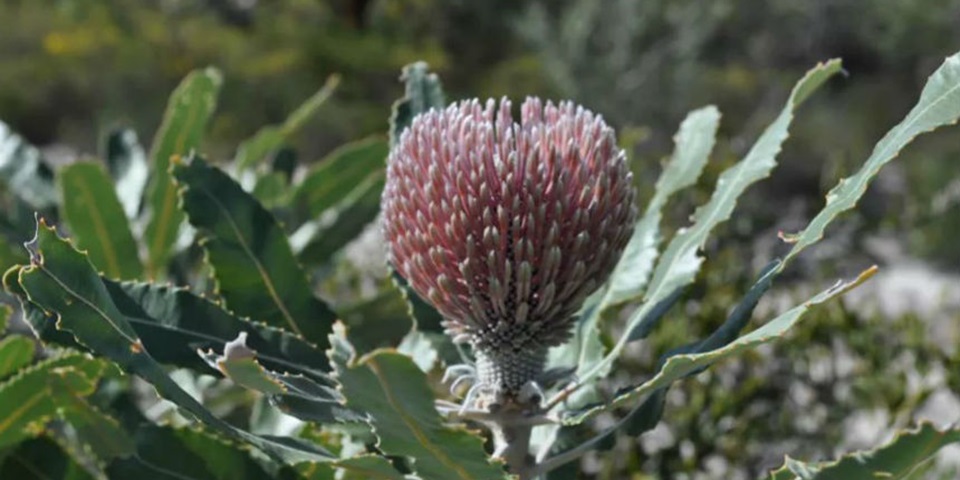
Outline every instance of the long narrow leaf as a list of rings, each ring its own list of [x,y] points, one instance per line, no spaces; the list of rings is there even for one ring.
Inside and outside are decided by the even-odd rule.
[[[642,397],[647,397],[647,401],[639,404],[617,422],[593,438],[546,460],[538,466],[538,472],[546,472],[577,458],[587,451],[607,441],[617,431],[634,423],[633,428],[642,430],[650,425],[643,425],[643,420],[655,418],[661,414],[662,396],[669,385],[716,362],[780,338],[795,325],[809,309],[856,287],[873,275],[877,271],[875,267],[862,272],[854,281],[840,282],[803,303],[782,314],[760,327],[722,347],[700,353],[680,353],[669,356],[654,376],[642,384],[621,389],[610,403],[595,405],[567,413],[563,418],[563,424],[570,426],[578,425],[600,412],[626,404]],[[758,284],[763,285],[777,270],[770,267]],[[693,351],[698,351],[698,344],[686,347]],[[716,339],[708,342],[706,346],[715,343]],[[736,311],[732,316],[737,317]],[[726,333],[717,336],[723,337]]]
[[[296,335],[277,328],[245,319],[225,310],[218,305],[185,289],[147,283],[120,282],[104,281],[112,300],[127,318],[146,348],[158,362],[206,372],[209,367],[197,355],[196,350],[221,349],[243,332],[247,335],[247,344],[258,353],[259,360],[269,369],[303,374],[322,382],[330,382],[326,372],[329,368],[325,352]]]
[[[840,181],[826,196],[826,205],[800,234],[788,238],[796,243],[784,260],[788,263],[805,248],[820,240],[828,224],[841,213],[854,207],[865,192],[870,182],[883,166],[896,157],[916,136],[956,122],[960,116],[960,52],[947,58],[928,80],[917,103],[902,121],[885,135],[876,145],[871,155],[857,173]]]
[[[858,452],[846,455],[836,461],[816,463],[804,463],[788,457],[783,467],[770,474],[770,480],[831,480],[866,479],[904,480],[910,478],[918,478],[913,475],[917,468],[929,460],[942,448],[951,444],[960,442],[960,431],[957,427],[940,430],[929,423],[923,423],[915,429],[902,432],[890,442],[875,450]]]
[[[721,114],[713,105],[689,112],[674,138],[675,148],[669,161],[658,179],[654,195],[647,205],[643,215],[636,225],[633,236],[627,246],[621,259],[611,275],[604,304],[616,304],[635,299],[641,295],[652,271],[660,238],[659,229],[663,210],[669,198],[675,193],[694,184],[704,169],[714,145]]]
[[[149,274],[154,278],[161,277],[183,220],[183,214],[177,207],[177,194],[169,170],[171,157],[187,155],[199,146],[209,120],[212,116],[216,106],[216,100],[222,81],[220,73],[213,68],[191,72],[181,83],[170,97],[162,123],[154,139],[150,156],[152,170],[150,184],[148,188],[147,212],[148,218],[144,238],[147,244]]]
[[[237,169],[242,171],[255,165],[272,152],[280,148],[289,138],[302,128],[309,119],[314,116],[336,89],[339,84],[340,79],[339,75],[331,75],[322,87],[287,117],[283,124],[263,127],[251,138],[245,141],[239,146],[235,160]]]
[[[331,153],[308,172],[304,179],[297,187],[294,196],[294,203],[301,216],[306,219],[316,219],[325,211],[333,207],[340,202],[365,179],[373,172],[384,170],[388,149],[387,142],[381,138],[370,138],[344,145]]]
[[[254,435],[233,426],[216,417],[172,380],[161,366],[148,352],[127,319],[113,302],[106,287],[85,257],[40,220],[38,224],[36,236],[28,245],[32,264],[19,270],[19,282],[29,301],[44,309],[55,313],[59,317],[58,328],[68,330],[85,346],[117,363],[123,370],[141,377],[153,385],[161,396],[173,402],[208,426],[235,439],[246,442],[283,461],[313,461],[324,462],[334,460],[331,455],[317,448],[289,440],[274,439]]]
[[[598,405],[572,412],[564,420],[564,424],[577,424],[603,409],[622,405],[636,398],[644,396],[679,379],[720,360],[782,337],[811,308],[846,292],[861,284],[878,271],[874,267],[863,272],[854,280],[847,282],[840,282],[798,306],[791,309],[756,329],[719,348],[702,353],[680,354],[669,357],[654,377],[639,385],[625,388],[618,392],[612,402],[608,406]],[[768,280],[766,274],[761,282]]]
[[[60,380],[55,384],[65,388],[58,388],[57,392],[62,396],[74,396],[83,397],[92,394],[105,367],[104,362],[96,360],[85,355],[71,354],[45,361],[20,371],[17,375],[0,384],[0,412],[4,412],[0,419],[0,450],[32,436],[28,429],[36,429],[55,417],[60,406],[54,394],[54,380]]]
[[[122,207],[108,175],[99,164],[91,162],[78,162],[61,169],[59,183],[63,199],[63,214],[77,242],[78,247],[86,250],[92,262],[109,277],[120,279],[136,279],[142,275],[143,268],[138,255],[138,250]]]
[[[698,254],[714,227],[727,220],[734,210],[738,198],[750,185],[768,176],[776,164],[776,156],[787,137],[794,110],[815,90],[841,69],[840,60],[833,60],[813,68],[797,83],[780,114],[764,132],[742,160],[721,174],[711,200],[696,210],[692,226],[680,231],[670,242],[657,265],[645,296],[645,303],[628,319],[624,335],[604,358],[580,378],[582,382],[590,381],[597,375],[607,370],[633,336],[633,331],[660,302],[694,280],[703,260]]]
[[[225,173],[209,165],[198,156],[175,165],[174,174],[178,183],[182,186],[180,194],[190,222],[200,232],[201,244],[206,252],[208,261],[213,268],[218,290],[231,310],[237,313],[295,333],[324,349],[333,323],[336,317],[326,304],[315,297],[304,271],[297,262],[282,228],[270,213]]]

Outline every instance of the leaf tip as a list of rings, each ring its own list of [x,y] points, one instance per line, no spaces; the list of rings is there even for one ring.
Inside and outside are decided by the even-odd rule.
[[[800,237],[800,233],[789,233],[782,230],[778,230],[777,235],[778,238],[785,243],[792,244],[798,242]]]

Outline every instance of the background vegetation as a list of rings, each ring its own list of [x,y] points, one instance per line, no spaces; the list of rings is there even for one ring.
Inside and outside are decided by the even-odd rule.
[[[817,61],[840,56],[852,81],[833,81],[801,110],[774,178],[748,193],[737,216],[708,247],[712,262],[701,276],[685,311],[674,312],[661,330],[626,362],[622,379],[642,377],[664,351],[717,325],[766,261],[782,251],[775,232],[794,230],[820,208],[825,190],[863,161],[881,134],[910,108],[929,73],[960,44],[960,0],[886,0],[740,1],[650,0],[484,1],[150,0],[146,1],[0,0],[0,118],[58,162],[101,153],[102,140],[114,127],[130,127],[145,139],[157,130],[168,94],[190,70],[214,64],[226,78],[203,149],[211,159],[225,159],[262,125],[279,123],[333,74],[341,76],[337,92],[291,141],[302,163],[315,162],[344,142],[387,131],[385,112],[402,91],[396,76],[403,65],[422,58],[441,74],[448,98],[533,95],[574,99],[605,115],[630,151],[641,190],[648,194],[683,113],[711,102],[724,111],[718,152],[700,183],[711,186],[722,169],[733,163],[780,107],[792,82]],[[583,466],[592,478],[642,478],[641,470],[669,478],[751,478],[779,464],[784,454],[815,460],[879,442],[887,432],[923,416],[960,421],[960,248],[960,140],[954,128],[922,138],[905,153],[908,159],[885,170],[859,208],[793,270],[794,283],[776,292],[780,299],[800,298],[827,280],[878,262],[885,273],[847,302],[821,308],[791,338],[736,362],[729,362],[672,390],[664,424],[640,440],[621,439],[615,448],[629,454],[588,458]],[[322,282],[322,295],[341,304],[362,298],[386,275],[379,262],[362,259],[379,250],[361,242],[342,254]],[[670,217],[683,220],[710,193],[705,187],[671,208]],[[945,478],[956,478],[958,450],[948,450],[932,468]],[[32,213],[3,194],[7,222],[31,222]],[[222,407],[243,417],[249,400],[225,396]],[[777,312],[777,301],[760,306]]]

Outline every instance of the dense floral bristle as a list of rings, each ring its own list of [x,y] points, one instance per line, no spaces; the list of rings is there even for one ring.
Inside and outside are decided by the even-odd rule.
[[[636,215],[635,192],[624,152],[617,146],[613,130],[597,115],[570,102],[552,103],[529,97],[521,106],[521,122],[514,122],[510,100],[465,101],[417,116],[390,153],[386,185],[382,199],[383,225],[390,262],[419,295],[430,301],[445,318],[447,333],[482,350],[544,348],[560,344],[569,336],[571,319],[586,297],[606,279],[630,237]]]

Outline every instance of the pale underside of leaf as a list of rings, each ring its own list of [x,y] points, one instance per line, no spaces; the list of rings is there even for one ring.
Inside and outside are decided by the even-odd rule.
[[[841,70],[838,59],[819,65],[808,72],[795,86],[785,106],[773,123],[767,128],[742,160],[721,174],[711,199],[696,211],[692,226],[679,231],[669,244],[657,265],[645,296],[645,303],[628,319],[624,334],[607,355],[581,376],[580,381],[585,384],[609,369],[631,338],[631,333],[657,304],[694,280],[703,260],[698,254],[714,227],[727,220],[735,208],[738,197],[752,184],[768,176],[776,164],[775,159],[788,135],[788,130],[795,108],[816,88]]]

